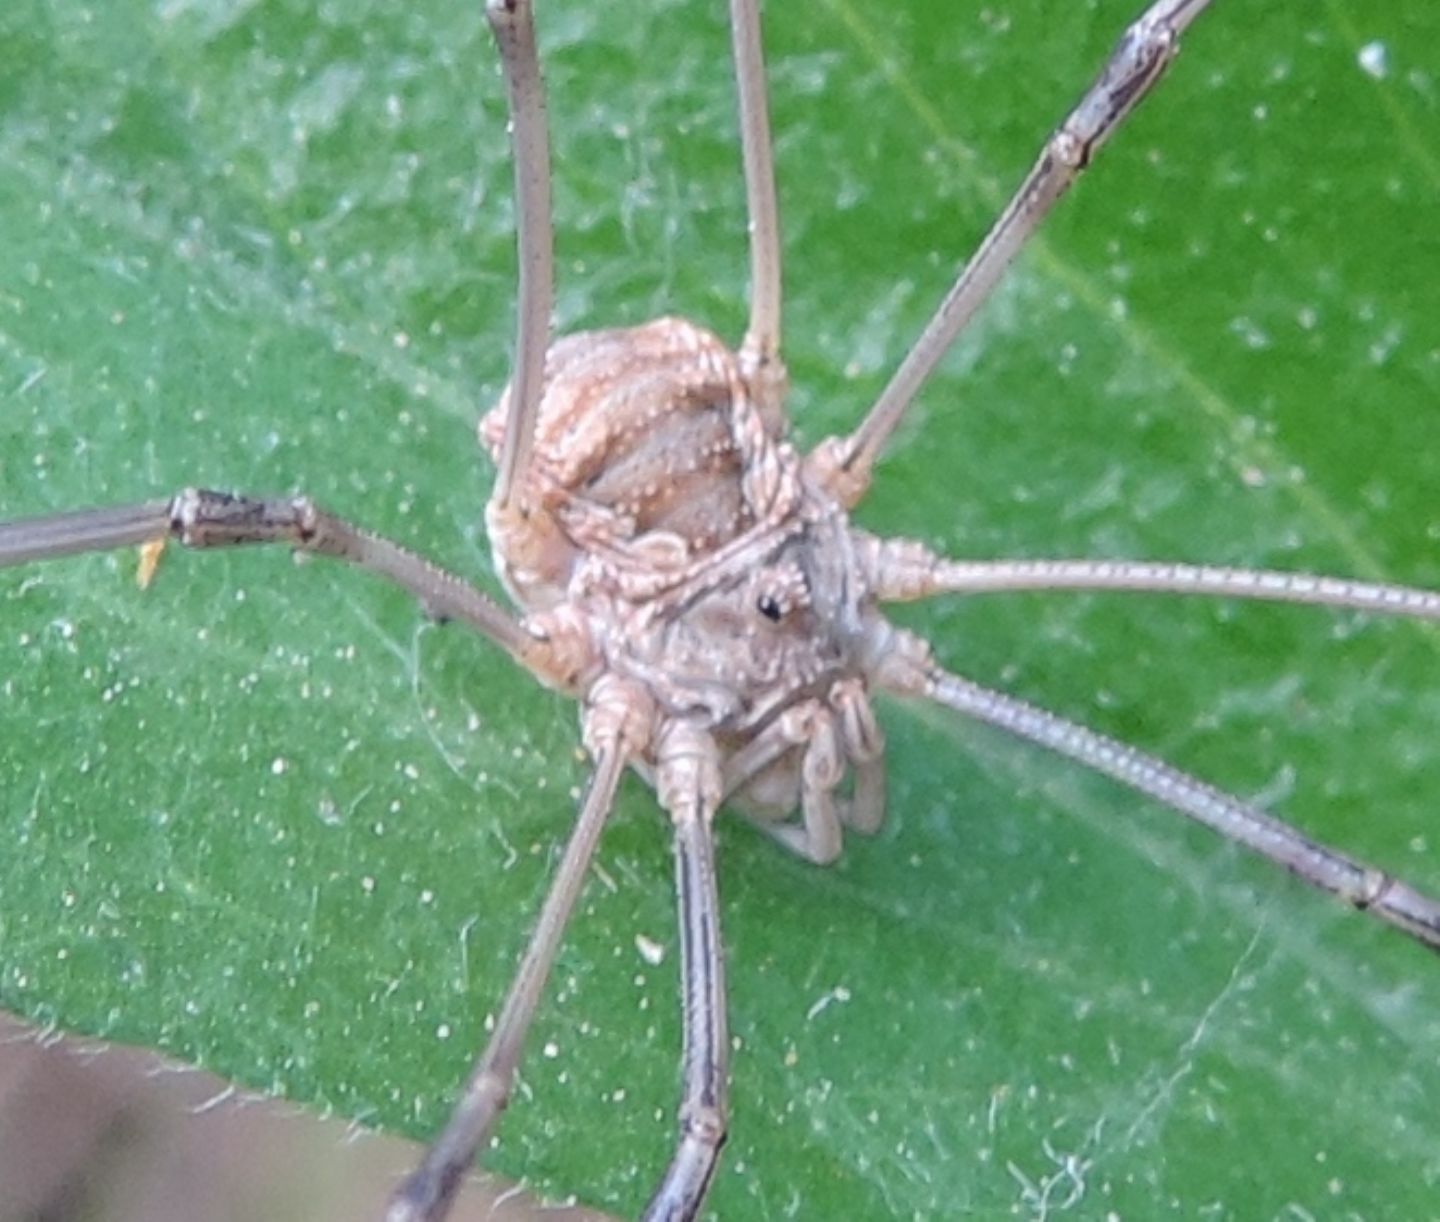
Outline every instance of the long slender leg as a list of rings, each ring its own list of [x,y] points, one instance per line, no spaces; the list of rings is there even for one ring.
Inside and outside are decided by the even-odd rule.
[[[171,531],[173,501],[167,500],[118,507],[56,514],[0,523],[0,567],[93,551],[103,551],[144,544],[168,537]]]
[[[715,746],[707,733],[673,722],[660,738],[659,798],[673,820],[681,946],[684,1036],[679,1140],[666,1173],[642,1216],[649,1222],[679,1222],[696,1217],[712,1182],[728,1127],[728,1046],[723,955],[720,934],[712,823],[719,801],[721,783]]]
[[[1025,591],[1104,591],[1185,594],[1349,608],[1375,614],[1440,620],[1440,593],[1411,587],[1291,572],[1163,562],[1060,560],[957,561],[938,556],[922,543],[901,539],[883,539],[855,532],[866,574],[876,597],[882,601],[908,601],[944,593],[972,594]]]
[[[514,162],[519,276],[515,365],[510,390],[510,410],[492,503],[500,510],[511,510],[518,484],[530,462],[543,387],[545,353],[549,345],[553,287],[553,233],[551,207],[551,170],[541,77],[530,0],[487,0],[486,14],[500,52],[509,101]]]
[[[1047,141],[1033,167],[982,242],[858,429],[847,438],[831,438],[812,457],[812,470],[849,504],[854,504],[867,486],[874,462],[924,381],[994,288],[1006,266],[1114,131],[1154,86],[1178,51],[1179,38],[1212,0],[1157,0],[1126,30],[1096,82]]]
[[[572,910],[580,894],[624,766],[644,740],[635,715],[643,708],[620,693],[606,712],[597,705],[587,712],[587,740],[596,764],[574,828],[490,1040],[475,1065],[444,1130],[430,1147],[421,1164],[395,1191],[386,1214],[386,1222],[438,1222],[445,1217],[460,1182],[508,1102],[525,1039]]]
[[[780,355],[782,286],[781,246],[771,131],[767,100],[758,0],[730,0],[733,52],[737,82],[742,153],[747,190],[751,275],[751,299],[749,325],[740,350],[741,362],[764,411],[777,412],[784,394],[786,375]]]
[[[899,649],[916,660],[887,667],[882,680],[888,689],[907,696],[925,698],[1065,756],[1149,796],[1284,867],[1307,882],[1396,927],[1432,949],[1440,951],[1440,903],[1385,872],[1312,839],[1282,821],[1171,766],[1145,752],[1005,694],[978,685],[921,660],[929,651],[913,637],[899,641]]]
[[[205,548],[281,542],[299,550],[338,558],[390,580],[413,595],[432,615],[469,624],[526,665],[532,665],[539,642],[503,609],[459,578],[395,543],[316,508],[307,498],[263,499],[188,488],[171,500],[37,517],[0,524],[0,567],[91,551],[107,550],[172,539],[189,548]]]

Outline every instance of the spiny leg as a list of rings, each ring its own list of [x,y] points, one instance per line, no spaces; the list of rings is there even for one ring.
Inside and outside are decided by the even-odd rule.
[[[1178,51],[1179,38],[1212,0],[1157,0],[1126,30],[1096,82],[1047,141],[1033,167],[990,230],[858,429],[848,437],[828,439],[811,458],[811,469],[848,507],[857,502],[867,486],[874,464],[911,401],[934,368],[995,287],[1008,264],[1110,136],[1154,86]]]
[[[529,469],[543,388],[545,355],[549,345],[553,289],[553,232],[551,210],[551,170],[541,77],[530,0],[487,0],[486,14],[500,52],[508,97],[514,163],[519,281],[514,369],[510,389],[510,409],[492,502],[497,511],[526,508],[514,505],[518,484]]]
[[[679,1222],[697,1217],[715,1173],[728,1125],[728,1045],[723,955],[711,824],[720,801],[721,781],[714,741],[708,734],[684,723],[672,723],[663,730],[659,742],[658,794],[673,823],[681,946],[684,1037],[679,1141],[665,1174],[643,1215],[647,1222]]]
[[[1284,602],[1356,610],[1374,614],[1440,620],[1440,593],[1411,587],[1294,572],[1181,563],[1060,559],[979,561],[959,561],[942,557],[917,540],[880,538],[856,531],[857,548],[874,596],[882,602],[909,601],[945,593],[970,594],[1029,591],[1137,592],[1210,596],[1243,600]]]
[[[190,549],[274,543],[288,544],[296,550],[335,557],[387,579],[409,592],[434,616],[468,624],[529,666],[544,646],[493,601],[461,579],[403,547],[316,508],[307,498],[267,499],[188,489],[170,500],[50,515],[0,524],[0,567],[86,552],[107,550],[173,539]]]
[[[649,701],[623,684],[600,680],[586,714],[586,740],[595,764],[574,828],[490,1039],[474,1066],[443,1132],[430,1146],[420,1166],[397,1188],[387,1209],[386,1222],[439,1222],[445,1217],[461,1181],[508,1102],[524,1043],[564,930],[579,897],[602,830],[610,812],[619,779],[629,759],[642,748],[649,731]]]
[[[1284,867],[1307,882],[1396,927],[1432,949],[1440,951],[1440,903],[1390,875],[1312,839],[1286,823],[1138,749],[1018,699],[950,674],[928,660],[928,647],[908,633],[897,633],[895,656],[881,675],[885,689],[910,697],[925,698],[1069,758],[1149,796]]]
[[[739,353],[743,368],[766,414],[779,411],[787,377],[780,355],[782,299],[781,248],[773,151],[766,88],[758,0],[730,0],[733,55],[736,73],[743,162],[746,183],[751,275],[749,324]]]

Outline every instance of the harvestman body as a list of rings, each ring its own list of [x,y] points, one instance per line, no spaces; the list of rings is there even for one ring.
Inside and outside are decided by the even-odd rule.
[[[673,824],[681,936],[685,1044],[679,1144],[646,1216],[691,1219],[702,1207],[726,1133],[728,1042],[711,821],[728,799],[817,864],[838,856],[843,828],[874,832],[884,811],[883,741],[869,701],[872,690],[932,700],[1062,754],[1150,795],[1440,950],[1440,902],[1139,751],[941,669],[924,641],[887,623],[880,604],[930,595],[1025,589],[1145,590],[1296,602],[1440,619],[1440,594],[1297,574],[1146,563],[1070,561],[962,562],[939,558],[918,542],[879,539],[851,526],[847,516],[868,487],[874,463],[913,396],[1039,222],[1175,56],[1179,37],[1210,0],[1157,0],[1125,34],[1096,83],[1046,144],[1033,168],[860,428],[801,457],[787,442],[780,323],[779,235],[756,0],[730,0],[751,228],[752,317],[738,353],[703,328],[677,318],[549,341],[552,271],[548,149],[529,0],[490,0],[488,12],[505,70],[514,130],[521,276],[516,364],[511,386],[480,427],[500,470],[486,517],[498,571],[523,613],[518,620],[457,577],[299,500],[276,501],[189,490],[166,502],[45,517],[0,526],[0,565],[173,538],[193,548],[274,541],[348,560],[406,587],[434,616],[469,623],[545,682],[581,700],[583,737],[595,766],[574,831],[503,1010],[446,1129],[388,1207],[390,1220],[439,1220],[508,1099],[526,1031],[624,769],[632,765],[652,781]]]

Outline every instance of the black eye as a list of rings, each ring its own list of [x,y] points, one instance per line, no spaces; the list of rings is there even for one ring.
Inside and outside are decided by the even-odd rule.
[[[778,601],[772,596],[768,594],[762,594],[757,601],[757,608],[762,615],[773,622],[779,622],[782,617],[782,610]]]

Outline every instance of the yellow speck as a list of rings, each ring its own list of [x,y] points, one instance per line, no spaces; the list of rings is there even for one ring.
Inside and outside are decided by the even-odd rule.
[[[162,538],[141,545],[139,549],[139,557],[136,576],[137,584],[141,589],[146,589],[153,579],[166,546],[166,540]]]

